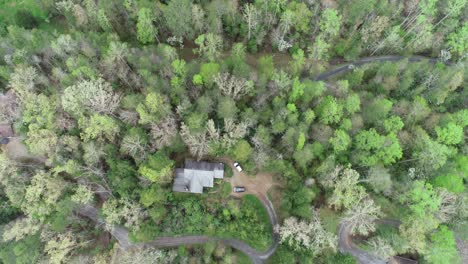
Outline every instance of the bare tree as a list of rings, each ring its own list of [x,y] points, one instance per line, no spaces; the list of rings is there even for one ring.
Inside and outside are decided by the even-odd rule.
[[[119,107],[121,95],[114,92],[110,84],[102,79],[96,79],[98,80],[83,81],[75,85],[66,88],[62,97],[62,105],[65,111],[74,115],[85,112],[83,110],[91,110],[100,113],[111,114]]]
[[[239,78],[234,76],[227,73],[221,73],[216,76],[214,80],[216,84],[220,90],[223,94],[232,98],[236,100],[247,93],[253,88],[253,82],[247,80],[243,78]]]
[[[254,5],[250,4],[246,4],[244,7],[243,12],[243,18],[247,24],[248,34],[248,38],[250,41],[252,31],[253,31],[257,28],[259,20],[258,15],[260,14],[259,13]]]
[[[326,249],[336,250],[337,242],[337,236],[325,230],[321,222],[317,212],[314,211],[311,221],[309,222],[292,217],[287,218],[279,229],[281,243],[287,244],[296,250],[300,251],[304,249],[308,250],[312,250],[317,253],[318,253]]]
[[[363,235],[367,235],[371,232],[375,231],[375,221],[384,215],[381,211],[380,206],[375,205],[374,201],[370,198],[365,198],[346,211],[344,221],[350,226],[351,234],[353,235],[358,234]]]
[[[14,94],[12,90],[10,90],[4,95],[0,95],[0,123],[11,123],[19,117],[20,113],[18,107],[17,98]]]
[[[208,153],[209,149],[209,141],[206,135],[206,132],[194,134],[190,132],[189,128],[183,123],[182,122],[180,134],[182,138],[185,143],[189,148],[191,154],[193,155],[199,160],[205,155]]]
[[[440,198],[441,200],[441,204],[439,209],[436,214],[436,218],[439,219],[440,222],[445,223],[451,220],[458,212],[460,208],[459,209],[458,199],[457,195],[454,194],[448,191],[444,188],[438,188],[437,190],[437,194]]]
[[[151,129],[151,139],[152,137],[151,143],[154,148],[158,149],[162,148],[171,144],[177,134],[177,126],[176,121],[173,117],[169,117],[164,119],[164,120],[157,124],[152,124]]]
[[[383,258],[383,259],[388,260],[388,259],[396,254],[396,252],[393,248],[388,241],[385,240],[380,237],[376,237],[372,239],[368,243],[372,249],[372,252],[376,255]]]

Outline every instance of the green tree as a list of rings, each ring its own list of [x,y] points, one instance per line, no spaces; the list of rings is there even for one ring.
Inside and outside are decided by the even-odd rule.
[[[340,129],[336,129],[338,130],[335,130],[334,137],[330,138],[329,142],[333,147],[333,149],[335,153],[339,153],[344,151],[347,150],[351,143],[351,139],[347,132]]]
[[[198,45],[198,49],[195,50],[196,53],[201,55],[205,57],[211,62],[215,61],[219,56],[220,56],[223,43],[223,39],[218,35],[216,35],[212,33],[206,33],[208,34],[203,34],[197,37],[196,41],[195,39],[195,44]]]
[[[324,61],[328,60],[329,56],[329,50],[331,46],[324,38],[323,36],[319,35],[320,36],[316,37],[314,43],[312,47],[309,51],[309,55],[312,59],[319,60],[324,60]]]
[[[360,111],[360,105],[361,103],[359,95],[353,93],[346,98],[345,104],[345,108],[348,113],[353,114],[359,111]]]
[[[304,93],[305,85],[300,81],[298,77],[296,77],[293,82],[293,84],[291,92],[289,96],[289,101],[291,102],[295,102],[297,101],[302,97]]]
[[[136,110],[140,116],[139,123],[142,124],[147,124],[156,123],[159,121],[169,113],[169,107],[163,95],[158,93],[152,92],[146,95],[145,101],[137,105]]]
[[[343,106],[339,101],[338,103],[337,99],[331,96],[326,96],[319,104],[317,108],[317,112],[319,116],[319,119],[322,123],[327,124],[332,124],[337,123],[341,120],[343,113]]]
[[[468,24],[466,21],[463,26],[455,31],[449,34],[447,38],[447,44],[458,56],[462,56],[467,53],[468,47]]]
[[[146,148],[149,141],[147,133],[142,129],[138,127],[132,127],[126,133],[122,140],[120,147],[120,152],[127,155],[132,156],[137,163],[145,159],[146,155]]]
[[[228,97],[224,97],[219,100],[217,111],[217,114],[219,118],[224,119],[230,119],[235,118],[236,115],[239,110],[238,109],[235,102],[232,98]]]
[[[361,131],[356,135],[355,140],[355,145],[357,152],[356,158],[362,165],[367,166],[372,166],[381,161],[384,165],[387,165],[395,162],[402,157],[402,150],[398,140],[394,133],[387,136],[383,136],[377,133],[375,129],[371,128],[370,130],[365,130]]]
[[[175,0],[170,2],[162,9],[163,13],[166,24],[172,34],[177,37],[185,37],[189,39],[193,37],[192,12],[192,2],[189,0]]]
[[[340,30],[341,18],[340,14],[339,16],[337,10],[329,8],[327,8],[322,12],[320,20],[320,29],[323,35],[327,38],[329,38],[337,36]]]
[[[292,59],[293,59],[290,63],[292,74],[294,76],[296,76],[300,74],[303,68],[305,63],[305,59],[304,52],[302,49],[299,49],[292,54]]]
[[[384,125],[383,123],[386,132],[389,133],[396,133],[400,131],[404,126],[404,124],[403,122],[399,116],[392,116],[384,120]]]
[[[305,3],[299,2],[293,1],[295,2],[290,2],[287,7],[288,10],[292,11],[292,24],[296,30],[296,31],[304,33],[306,33],[310,31],[310,21],[312,17],[312,13]]]
[[[420,128],[416,130],[415,143],[415,147],[413,152],[412,157],[417,160],[417,163],[420,168],[426,171],[430,171],[441,168],[447,161],[450,156],[454,155],[455,150],[443,144],[438,143],[430,138],[425,131]]]
[[[139,41],[143,44],[153,43],[155,39],[157,32],[157,30],[153,23],[153,14],[150,9],[146,8],[141,8],[139,11],[138,15],[137,28],[137,37]]]
[[[333,193],[328,202],[330,207],[334,206],[333,207],[338,210],[344,208],[348,209],[363,199],[365,195],[365,190],[363,186],[358,185],[359,181],[359,173],[352,169],[348,168],[342,169],[344,168],[337,167],[334,172],[329,175],[325,183],[326,187],[333,187]]]
[[[166,194],[162,188],[156,184],[153,184],[142,191],[141,190],[140,197],[140,203],[144,205],[145,207],[149,207],[154,204],[156,204],[160,207],[160,203],[164,202],[166,199]]]
[[[393,104],[390,100],[383,98],[377,98],[372,101],[369,105],[363,108],[363,112],[364,120],[369,123],[372,124],[377,124],[385,119],[392,108]]]
[[[463,181],[463,178],[457,175],[449,174],[448,175],[444,175],[438,176],[433,180],[433,186],[436,187],[441,187],[445,188],[449,191],[455,193],[462,193],[465,189]]]
[[[447,226],[443,225],[433,234],[432,234],[430,239],[431,243],[428,252],[424,254],[424,258],[427,262],[432,264],[457,263],[461,263],[460,257],[458,253],[455,239],[453,231],[449,230]]]
[[[248,161],[252,154],[252,148],[249,143],[245,140],[239,140],[234,146],[232,150],[232,153],[235,159],[239,162],[243,162]]]
[[[81,136],[82,140],[87,141],[95,139],[102,140],[106,139],[110,141],[114,140],[120,131],[120,128],[116,120],[108,116],[96,114],[94,114],[89,118],[83,117],[79,119],[78,124],[82,131]]]
[[[418,217],[423,218],[436,212],[440,208],[442,200],[439,198],[433,187],[430,183],[426,183],[420,180],[417,180],[413,182],[412,186],[401,198],[402,201],[407,204],[413,214]]]
[[[298,137],[296,148],[297,151],[299,151],[303,149],[304,145],[306,140],[304,132],[300,132],[300,133]]]
[[[463,141],[464,134],[463,129],[464,128],[452,122],[451,122],[446,125],[447,126],[441,127],[437,126],[435,129],[437,136],[437,141],[444,144],[449,145],[455,145]]]
[[[169,183],[172,179],[172,175],[174,167],[174,161],[169,158],[166,153],[162,151],[159,151],[154,154],[148,157],[146,161],[142,163],[138,170],[141,175],[146,178],[153,182],[161,184],[165,184]]]
[[[218,63],[210,62],[211,63],[206,63],[202,64],[200,72],[200,74],[202,78],[204,84],[209,86],[213,84],[214,82],[215,77],[217,76],[220,71],[220,66]]]

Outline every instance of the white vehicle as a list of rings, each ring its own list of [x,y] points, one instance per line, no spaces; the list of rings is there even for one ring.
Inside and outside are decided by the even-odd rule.
[[[234,164],[233,164],[235,168],[236,168],[238,172],[242,172],[242,170],[243,170],[238,162],[234,162]]]

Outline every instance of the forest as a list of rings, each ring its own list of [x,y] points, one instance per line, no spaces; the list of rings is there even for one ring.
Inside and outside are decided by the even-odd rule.
[[[377,264],[400,259],[425,264],[468,264],[468,91],[465,78],[468,54],[468,5],[466,0],[75,0],[0,0],[0,264],[54,263],[114,263],[125,264],[156,263]],[[173,192],[174,172],[186,159],[224,163],[224,179],[215,179],[213,188],[206,188],[202,194]],[[261,184],[240,194],[232,191],[237,179]],[[242,165],[242,174],[233,167],[234,160]]]

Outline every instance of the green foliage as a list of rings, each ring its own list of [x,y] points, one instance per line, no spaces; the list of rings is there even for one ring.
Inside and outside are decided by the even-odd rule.
[[[46,96],[42,94],[38,94],[40,95],[31,97],[31,100],[27,100],[24,105],[23,116],[23,122],[29,125],[29,129],[33,130],[41,128],[54,128],[55,126],[54,121],[56,117],[56,103],[54,99]]]
[[[422,181],[418,180],[413,182],[411,188],[405,195],[401,197],[401,200],[407,204],[413,214],[418,217],[422,219],[426,216],[437,211],[441,204],[441,200],[439,196],[438,196],[430,183],[426,183]]]
[[[454,149],[448,147],[433,140],[423,131],[419,129],[416,139],[416,145],[415,149],[412,154],[413,158],[417,159],[419,167],[427,171],[439,169],[446,164],[448,158],[454,154]]]
[[[193,34],[192,23],[192,4],[190,0],[176,0],[168,2],[168,6],[164,6],[163,11],[164,18],[167,25],[172,34],[178,37],[186,37],[190,38]]]
[[[81,136],[82,140],[87,141],[96,139],[98,140],[102,140],[106,139],[112,142],[118,134],[120,130],[120,128],[116,120],[108,116],[98,114],[94,114],[89,118],[83,117],[79,119],[79,126],[82,131]]]
[[[293,1],[295,2],[290,2],[287,7],[288,10],[292,11],[293,15],[292,16],[292,23],[297,32],[307,33],[310,29],[309,25],[312,17],[312,13],[309,8],[305,5],[306,4],[301,2],[297,2]]]
[[[400,146],[399,142],[395,134],[390,134],[386,136],[379,135],[376,130],[372,128],[373,129],[361,131],[356,135],[355,141],[355,145],[357,152],[357,158],[360,163],[365,166],[372,166],[380,162],[387,165],[395,162],[402,157],[402,150]]]
[[[297,142],[296,149],[298,151],[302,150],[304,146],[306,140],[305,135],[303,132],[300,132]]]
[[[460,126],[452,122],[450,122],[444,127],[437,127],[435,128],[437,135],[437,140],[441,143],[443,143],[447,145],[455,145],[461,142],[462,142],[464,134],[463,131],[463,127]]]
[[[138,172],[144,177],[151,181],[162,185],[167,184],[172,180],[172,175],[174,167],[174,162],[167,155],[167,154],[162,151],[159,151],[154,154],[148,157],[146,161],[138,168]]]
[[[337,153],[347,150],[351,143],[351,139],[349,135],[345,131],[338,129],[339,130],[335,130],[335,133],[334,137],[330,138],[330,142],[333,147],[334,152]]]
[[[163,218],[159,226],[162,236],[167,235],[207,234],[223,238],[233,238],[245,241],[254,248],[261,250],[266,249],[272,242],[268,215],[265,209],[261,203],[255,196],[249,195],[245,195],[242,200],[225,200],[223,204],[216,201],[200,203],[200,199],[193,197],[182,197],[176,198],[172,202],[173,207],[169,211],[167,216]],[[184,211],[179,209],[184,207]]]
[[[383,123],[386,132],[389,133],[396,133],[400,131],[404,126],[404,124],[403,122],[399,116],[392,116],[384,120],[384,125]]]
[[[329,37],[333,37],[337,36],[340,30],[341,17],[338,13],[336,9],[327,8],[322,12],[319,25],[322,32],[325,36]]]
[[[12,124],[15,136],[0,157],[0,222],[6,223],[22,215],[16,225],[4,227],[4,235],[19,240],[0,244],[0,263],[75,262],[91,250],[97,261],[106,256],[91,223],[73,215],[86,203],[100,208],[99,200],[108,197],[101,209],[109,225],[120,224],[129,228],[133,240],[146,241],[159,237],[191,234],[244,240],[256,249],[265,250],[271,243],[271,227],[263,206],[255,197],[230,199],[230,183],[217,181],[213,189],[200,195],[172,192],[171,185],[175,161],[181,164],[188,155],[228,156],[238,161],[251,176],[266,170],[275,174],[273,184],[280,186],[269,193],[276,205],[280,198],[280,217],[309,218],[314,207],[322,212],[326,205],[338,210],[352,207],[369,192],[389,216],[401,219],[400,227],[387,234],[375,233],[400,254],[415,254],[428,263],[455,262],[452,232],[438,224],[448,221],[461,238],[466,237],[465,183],[468,171],[464,133],[468,123],[464,63],[467,48],[466,0],[421,0],[404,6],[400,1],[366,0],[312,1],[195,1],[190,0],[156,1],[141,0],[105,1],[0,0],[0,91],[0,124]],[[232,249],[210,243],[205,246],[185,248],[171,261],[160,260],[173,255],[153,258],[153,262],[237,262]],[[272,263],[352,263],[352,257],[331,252],[299,252],[291,255],[291,249],[281,246]],[[392,58],[381,57],[371,64],[354,63],[360,58],[392,54],[410,57],[415,53],[439,59],[423,60],[405,59],[395,63]],[[329,209],[322,219],[334,233],[342,216]],[[145,250],[123,255],[145,258],[162,252]],[[324,81],[313,81],[319,73],[337,73]],[[340,166],[350,163],[363,174]],[[348,68],[337,65],[344,59],[350,63]],[[214,87],[216,77],[225,87]],[[125,263],[135,259],[127,256]]]
[[[166,194],[164,190],[156,184],[152,184],[147,188],[143,190],[140,194],[140,203],[147,207],[149,207],[154,204],[159,204],[165,201],[166,199]]]
[[[19,241],[4,243],[0,246],[0,260],[4,263],[15,263],[20,264],[37,263],[42,255],[43,246],[39,234],[29,236]]]
[[[17,208],[13,206],[10,202],[7,197],[0,193],[0,224],[6,224],[15,218],[21,211]]]
[[[293,75],[296,76],[300,74],[304,66],[305,62],[304,50],[299,49],[293,53],[292,56],[293,60],[290,63],[291,68],[292,72]]]
[[[141,8],[139,11],[138,15],[137,30],[137,37],[139,41],[143,44],[153,43],[154,42],[157,31],[154,25],[153,24],[153,14],[150,9],[146,8]]]
[[[207,116],[205,113],[193,112],[187,116],[187,117],[185,121],[186,125],[190,128],[190,131],[195,132],[199,132],[204,131],[204,130],[206,126]]]
[[[130,161],[126,160],[121,160],[116,158],[117,154],[117,151],[114,146],[108,146],[107,149],[106,162],[108,167],[107,176],[109,178],[112,189],[115,193],[122,197],[127,197],[131,196],[135,188],[137,188],[137,172],[134,166]]]
[[[240,162],[244,162],[250,159],[253,150],[249,143],[245,140],[239,140],[235,145],[232,150],[232,154],[237,161]]]
[[[343,113],[343,106],[339,101],[338,103],[337,99],[331,96],[326,96],[319,104],[317,108],[317,112],[319,116],[319,119],[322,123],[327,124],[332,124],[337,123],[341,120]]]
[[[348,113],[352,114],[356,112],[360,111],[360,103],[361,105],[360,97],[356,94],[350,94],[346,99],[345,104],[345,108]]]
[[[158,93],[152,92],[146,95],[145,102],[138,104],[136,110],[140,117],[139,124],[145,124],[156,123],[162,119],[168,112],[168,106],[164,97]]]
[[[431,245],[428,252],[424,255],[424,259],[429,263],[437,264],[450,263],[461,263],[460,257],[458,253],[455,239],[453,231],[449,230],[447,226],[442,225],[437,232],[431,235]]]
[[[371,102],[371,104],[363,108],[363,114],[366,121],[372,124],[375,124],[384,120],[385,120],[393,105],[393,103],[387,99],[376,99]]]
[[[208,34],[203,34],[197,37],[194,43],[200,47],[194,51],[199,54],[204,56],[206,58],[211,62],[215,61],[220,55],[221,49],[222,49],[223,39],[218,35],[211,33],[206,33]]]
[[[203,78],[201,74],[195,74],[192,79],[192,83],[195,85],[202,85],[203,83]]]
[[[220,119],[230,119],[235,118],[238,111],[239,111],[237,107],[236,108],[236,103],[232,98],[228,97],[222,97],[218,103],[217,114]]]
[[[287,211],[291,214],[303,218],[310,218],[311,214],[311,208],[310,204],[315,197],[315,193],[311,189],[304,186],[297,186],[292,189],[283,196],[281,202],[281,208]]]
[[[291,102],[295,102],[299,100],[303,95],[304,93],[305,85],[296,77],[293,82],[293,84],[291,92],[289,97],[289,101]]]
[[[171,64],[173,71],[175,74],[182,78],[185,78],[187,70],[186,66],[186,62],[183,60],[174,60]]]
[[[461,56],[467,52],[468,48],[467,44],[468,42],[468,23],[465,22],[463,26],[456,31],[451,33],[448,35],[447,44],[458,56]]]
[[[212,62],[208,62],[210,63],[206,63],[202,64],[200,72],[200,74],[202,77],[203,83],[206,85],[212,85],[215,77],[220,71],[220,65],[216,63]]]
[[[453,114],[453,118],[454,118],[456,124],[463,127],[467,127],[468,125],[468,109],[463,109]]]
[[[463,181],[463,178],[459,176],[451,174],[447,174],[449,175],[445,175],[437,176],[433,181],[433,186],[436,187],[441,187],[445,188],[449,191],[455,193],[463,193],[464,189],[465,189]]]

